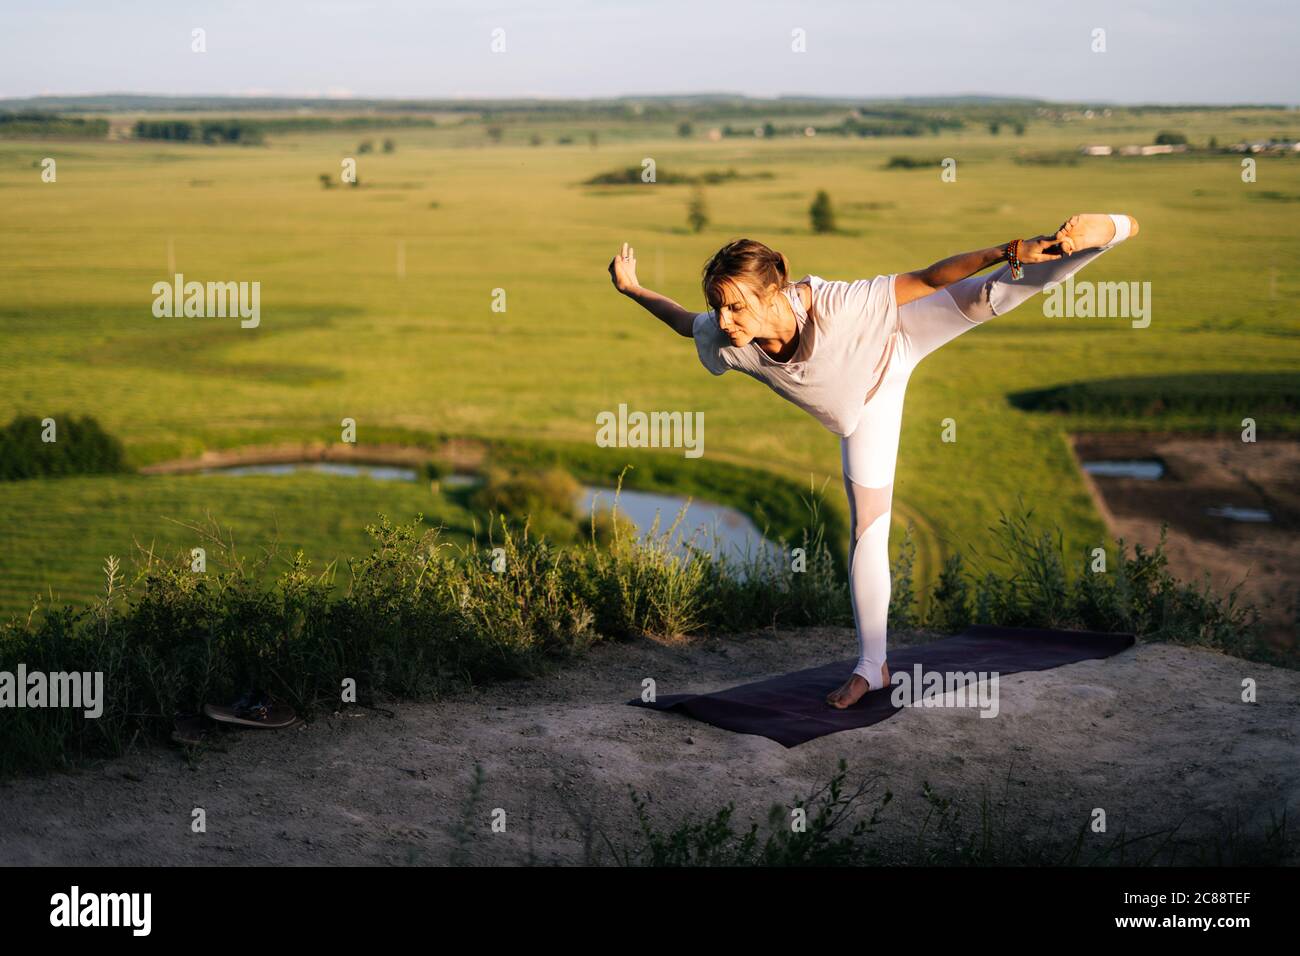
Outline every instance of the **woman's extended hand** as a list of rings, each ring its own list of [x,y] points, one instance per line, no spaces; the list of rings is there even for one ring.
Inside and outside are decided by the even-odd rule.
[[[1029,239],[1021,240],[1017,253],[1021,263],[1030,264],[1055,260],[1061,258],[1064,253],[1061,242],[1062,231],[1055,236],[1042,235]]]
[[[620,293],[629,294],[640,289],[635,270],[636,263],[634,250],[624,241],[621,251],[611,261],[609,268],[611,279],[615,287]]]

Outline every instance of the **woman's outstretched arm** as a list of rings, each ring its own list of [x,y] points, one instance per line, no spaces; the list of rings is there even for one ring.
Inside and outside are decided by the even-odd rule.
[[[1002,245],[956,255],[937,262],[923,269],[895,275],[895,296],[898,307],[931,294],[1007,259],[1008,243]],[[1060,240],[1065,226],[1054,236],[1043,236],[1021,241],[1018,252],[1019,261],[1027,264],[1053,260],[1061,258]]]
[[[641,287],[636,276],[634,250],[625,242],[621,250],[610,263],[609,270],[615,288],[645,308],[679,334],[685,337],[692,337],[694,320],[697,313],[688,310],[670,298]]]

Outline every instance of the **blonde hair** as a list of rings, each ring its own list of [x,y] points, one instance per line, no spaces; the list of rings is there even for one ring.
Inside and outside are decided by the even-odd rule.
[[[789,263],[785,256],[757,240],[737,239],[724,246],[710,258],[703,268],[702,284],[706,302],[711,309],[718,309],[722,300],[722,288],[725,284],[744,281],[758,289],[764,289],[773,283],[780,289],[789,283]]]

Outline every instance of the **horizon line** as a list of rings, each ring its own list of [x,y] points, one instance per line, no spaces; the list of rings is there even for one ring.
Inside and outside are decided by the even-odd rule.
[[[580,95],[540,93],[502,94],[465,93],[414,95],[373,95],[344,92],[264,92],[190,93],[102,90],[93,92],[16,94],[0,95],[0,103],[16,100],[68,99],[88,99],[102,97],[178,99],[294,100],[345,104],[349,102],[407,103],[448,101],[489,103],[505,101],[570,102],[615,102],[641,99],[658,100],[693,98],[735,98],[759,101],[804,100],[835,102],[845,101],[892,102],[911,100],[949,100],[978,99],[1051,105],[1082,105],[1127,108],[1147,106],[1180,107],[1298,109],[1300,102],[1208,102],[1201,100],[1063,100],[984,92],[883,95],[784,92],[775,94],[756,94],[732,91],[658,92],[623,93],[610,95]]]

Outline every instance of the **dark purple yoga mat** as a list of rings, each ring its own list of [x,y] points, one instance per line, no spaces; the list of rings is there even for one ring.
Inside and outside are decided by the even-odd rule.
[[[868,726],[892,717],[899,709],[891,701],[893,685],[867,694],[854,706],[840,711],[825,703],[825,695],[845,681],[857,660],[849,659],[707,694],[680,694],[661,696],[652,704],[633,699],[628,704],[666,711],[676,711],[718,727],[740,733],[761,735],[791,747],[830,733]],[[996,672],[1000,675],[1048,669],[1081,661],[1109,657],[1135,644],[1134,635],[1093,632],[974,625],[958,636],[890,652],[888,659],[891,675],[907,671],[910,675],[918,662],[926,672]]]

